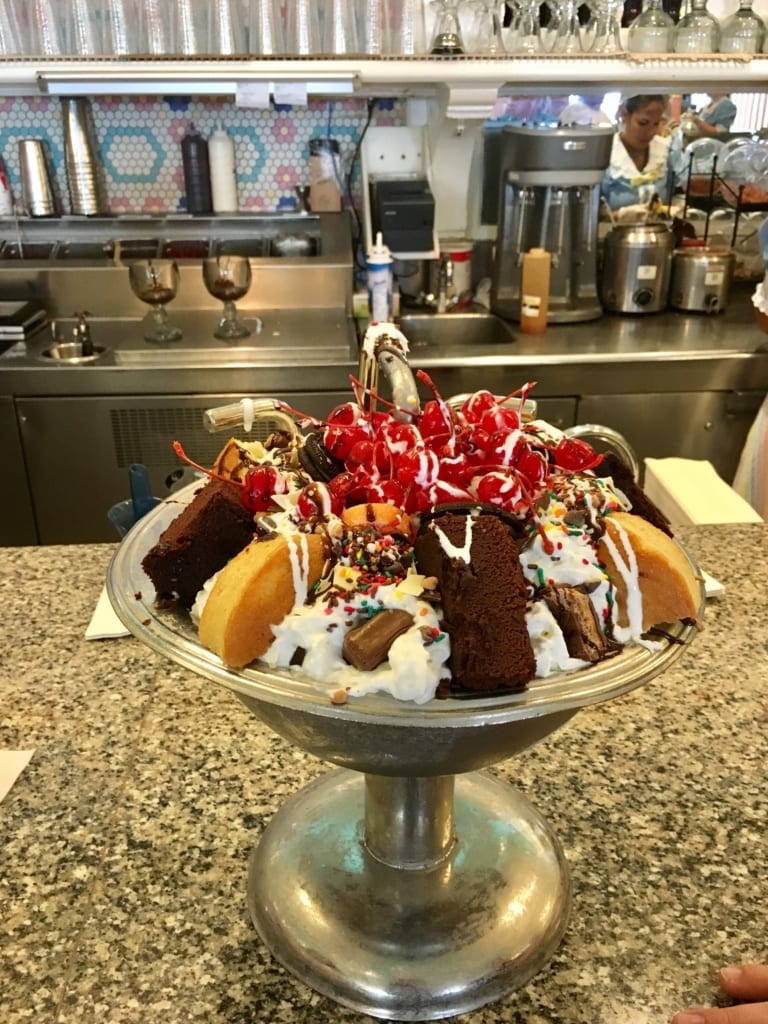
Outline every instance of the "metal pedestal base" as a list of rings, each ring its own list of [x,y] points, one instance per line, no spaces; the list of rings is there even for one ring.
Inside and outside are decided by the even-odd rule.
[[[345,1006],[385,1019],[432,1020],[469,1011],[510,993],[538,972],[559,946],[571,908],[568,871],[559,843],[537,811],[508,785],[485,773],[412,779],[391,778],[338,770],[323,776],[286,802],[270,823],[252,856],[248,884],[249,909],[257,931],[277,959],[308,985]]]

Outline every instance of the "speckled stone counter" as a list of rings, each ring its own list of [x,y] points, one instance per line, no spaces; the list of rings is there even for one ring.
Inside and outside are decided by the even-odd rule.
[[[133,638],[86,642],[83,635],[100,590],[112,546],[0,549],[0,697],[0,748],[36,748],[33,759],[0,806],[0,1002],[4,1024],[33,1021],[37,1024],[335,1024],[368,1020],[313,993],[274,962],[253,931],[244,902],[248,856],[270,817],[288,795],[328,768],[266,730],[229,692],[162,660]],[[669,672],[624,698],[583,711],[535,749],[496,767],[497,774],[518,786],[549,820],[565,847],[574,885],[574,909],[565,940],[550,963],[530,984],[505,1000],[454,1020],[467,1024],[655,1024],[685,1005],[716,1000],[715,970],[725,962],[768,955],[763,905],[768,867],[768,779],[764,768],[768,734],[768,526],[693,527],[679,532],[704,567],[728,585],[723,597],[709,602],[705,629]]]

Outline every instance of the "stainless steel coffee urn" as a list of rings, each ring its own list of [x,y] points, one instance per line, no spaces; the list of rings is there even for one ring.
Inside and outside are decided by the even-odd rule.
[[[524,254],[532,249],[546,249],[551,255],[550,289],[547,320],[553,323],[587,321],[599,317],[602,311],[597,292],[597,231],[600,185],[609,160],[614,128],[608,127],[531,128],[522,126],[504,126],[500,147],[501,194],[496,250],[492,277],[491,304],[493,311],[504,318],[519,320],[521,304],[521,270]]]
[[[605,238],[601,273],[600,297],[605,309],[613,312],[642,314],[653,313],[665,309],[667,305],[674,237],[670,227],[664,222],[632,223],[615,225]]]

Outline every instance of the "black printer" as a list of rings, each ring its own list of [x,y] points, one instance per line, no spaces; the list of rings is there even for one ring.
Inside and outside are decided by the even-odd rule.
[[[395,253],[432,251],[434,242],[435,201],[427,179],[423,177],[394,179],[390,178],[371,179],[370,184],[373,235],[380,231],[386,245]]]

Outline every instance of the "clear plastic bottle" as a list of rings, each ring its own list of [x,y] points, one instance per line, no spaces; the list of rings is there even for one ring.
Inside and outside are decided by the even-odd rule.
[[[367,282],[369,315],[371,322],[391,322],[393,314],[393,260],[389,247],[383,243],[382,232],[377,232],[375,243],[367,252]]]
[[[629,27],[628,36],[628,50],[632,52],[651,53],[668,53],[673,51],[675,25],[672,17],[665,12],[662,6],[662,0],[645,0],[642,11]]]
[[[547,324],[551,263],[551,254],[543,248],[533,248],[524,254],[521,277],[521,297],[520,326],[521,332],[531,334],[542,333],[546,330]]]
[[[753,0],[740,0],[738,10],[725,20],[721,27],[720,46],[720,51],[730,53],[761,53],[765,41],[766,29],[764,21],[752,10]]]
[[[691,9],[678,23],[675,33],[674,50],[679,53],[714,53],[719,51],[720,32],[719,22],[707,9],[707,0],[691,0]]]

